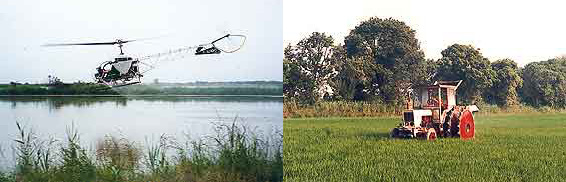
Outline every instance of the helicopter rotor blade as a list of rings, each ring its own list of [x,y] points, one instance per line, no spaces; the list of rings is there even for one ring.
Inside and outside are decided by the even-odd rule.
[[[137,40],[127,40],[123,41],[121,40],[117,40],[119,41],[107,42],[102,42],[84,43],[70,43],[52,44],[45,44],[41,46],[45,47],[62,46],[67,46],[84,45],[109,45],[122,44],[135,41]]]
[[[45,47],[58,46],[66,46],[83,45],[113,45],[118,43],[116,42],[98,42],[96,43],[70,43],[54,44],[47,44],[41,45]]]
[[[169,35],[162,35],[160,36],[152,37],[136,39],[127,40],[117,39],[116,41],[108,42],[100,42],[82,43],[69,43],[51,44],[46,44],[40,46],[44,47],[63,46],[67,46],[86,45],[109,45],[122,44],[130,42],[139,41],[143,41],[155,39],[159,39],[167,36]]]

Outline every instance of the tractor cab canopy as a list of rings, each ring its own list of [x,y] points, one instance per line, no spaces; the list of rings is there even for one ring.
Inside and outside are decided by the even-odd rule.
[[[433,84],[425,87],[416,88],[414,92],[414,107],[422,109],[446,109],[452,107],[456,105],[456,91],[460,84],[461,84],[462,80],[458,80],[456,81],[437,81]]]

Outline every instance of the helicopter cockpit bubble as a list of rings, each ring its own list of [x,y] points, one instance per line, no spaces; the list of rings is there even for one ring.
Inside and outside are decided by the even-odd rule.
[[[117,70],[123,75],[128,73],[132,65],[133,61],[132,59],[128,60],[127,58],[123,58],[123,59],[117,62],[111,64]]]

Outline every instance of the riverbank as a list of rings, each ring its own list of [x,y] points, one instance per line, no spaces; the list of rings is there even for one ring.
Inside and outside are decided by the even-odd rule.
[[[92,83],[79,83],[50,85],[42,84],[0,84],[0,95],[24,95],[28,96],[33,95],[187,95],[194,96],[198,95],[233,96],[250,96],[254,95],[269,96],[282,96],[283,89],[282,82],[272,81],[251,81],[247,82],[206,82],[184,83],[165,83],[143,84],[132,85],[114,88],[104,85]]]
[[[88,95],[118,95],[119,93],[113,90],[109,87],[105,85],[96,84],[92,83],[76,83],[74,84],[60,84],[56,85],[36,84],[24,84],[0,85],[0,95],[75,95],[79,94]]]

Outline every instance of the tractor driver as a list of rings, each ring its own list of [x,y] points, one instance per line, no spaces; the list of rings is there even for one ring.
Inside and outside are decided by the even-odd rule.
[[[441,105],[440,102],[441,102],[438,98],[437,96],[433,96],[431,97],[430,97],[428,101],[427,100],[427,104],[430,106],[428,107],[436,107]]]

